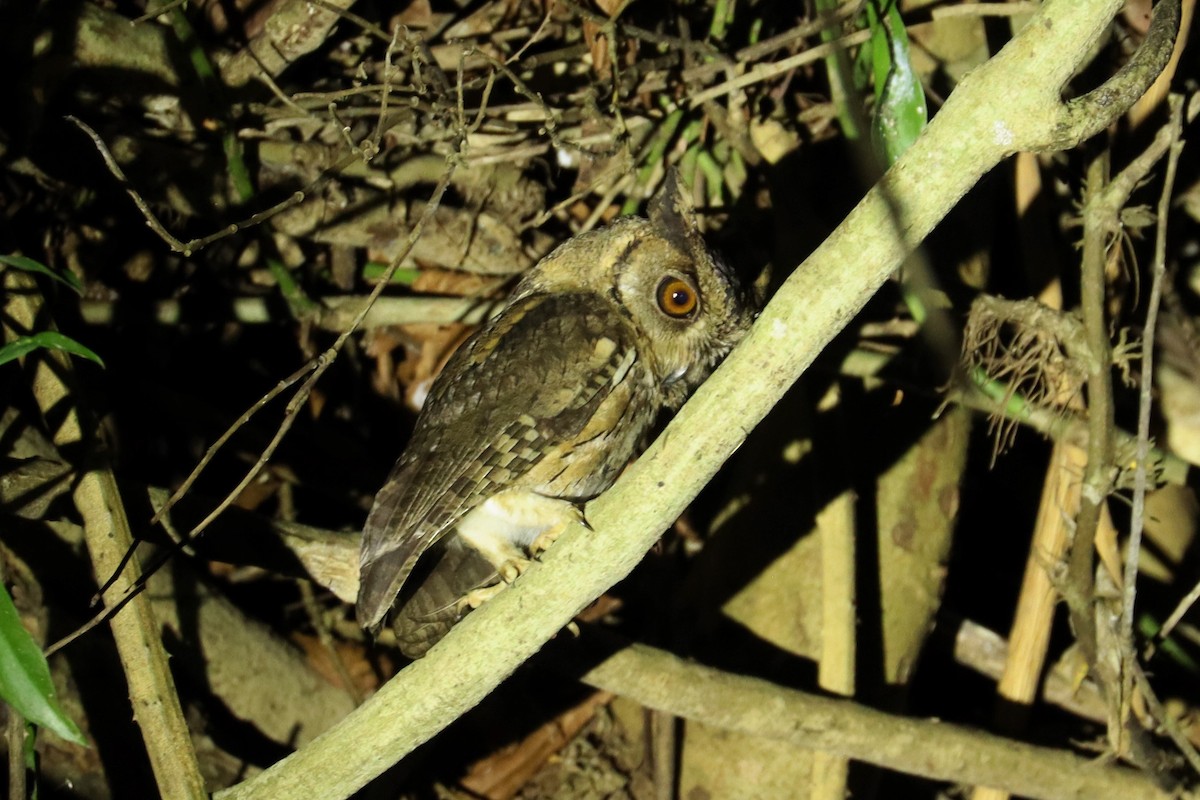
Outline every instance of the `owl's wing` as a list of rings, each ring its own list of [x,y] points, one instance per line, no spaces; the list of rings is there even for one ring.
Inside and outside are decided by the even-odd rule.
[[[625,378],[637,356],[632,326],[608,303],[590,294],[530,295],[514,303],[456,352],[431,390],[409,445],[376,498],[363,532],[357,613],[360,624],[373,631],[380,625],[421,554],[451,530],[464,515],[495,492],[518,483],[555,445],[573,440],[617,384]]]

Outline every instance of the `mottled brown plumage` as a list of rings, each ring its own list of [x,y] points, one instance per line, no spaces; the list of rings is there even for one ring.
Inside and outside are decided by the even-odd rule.
[[[361,625],[376,631],[390,611],[402,650],[413,658],[423,654],[466,612],[518,575],[530,556],[581,515],[581,505],[609,487],[622,467],[640,450],[650,427],[662,408],[677,408],[745,332],[754,312],[729,270],[707,249],[695,227],[690,208],[671,175],[662,194],[651,204],[651,219],[622,218],[606,228],[570,239],[541,261],[518,285],[505,308],[453,354],[431,389],[410,442],[377,497],[364,530],[357,611]]]

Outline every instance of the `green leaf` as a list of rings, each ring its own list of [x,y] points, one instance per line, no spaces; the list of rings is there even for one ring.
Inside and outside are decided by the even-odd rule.
[[[0,697],[30,721],[52,731],[63,739],[85,746],[88,742],[76,725],[59,707],[47,663],[36,643],[22,625],[18,613],[6,588],[0,583]]]
[[[1158,647],[1164,657],[1168,658],[1189,672],[1194,674],[1200,671],[1200,665],[1184,648],[1179,641],[1171,637],[1167,637],[1158,641]],[[1140,633],[1149,638],[1157,638],[1162,627],[1160,622],[1147,613],[1143,613],[1138,616],[1137,625]]]
[[[55,331],[44,331],[33,335],[19,338],[0,348],[0,365],[16,359],[40,348],[61,350],[90,360],[104,367],[104,362],[96,353],[73,339]]]
[[[364,264],[362,276],[365,281],[374,281],[380,279],[386,272],[389,266],[387,263],[371,261]],[[420,269],[399,267],[394,273],[391,280],[392,284],[411,286],[420,273]]]
[[[83,288],[79,278],[68,270],[61,274],[54,271],[39,262],[24,256],[6,255],[0,255],[0,263],[27,271],[41,273],[69,287],[78,294],[82,294]]]
[[[912,66],[908,37],[895,0],[874,0],[866,6],[871,34],[870,46],[875,85],[874,138],[887,164],[893,164],[920,134],[927,122],[927,107],[923,88]]]
[[[889,32],[880,15],[878,4],[891,2],[894,0],[871,0],[866,7],[866,13],[870,34],[869,47],[864,48],[864,52],[868,54],[865,65],[872,73],[876,102],[881,98],[891,63],[889,43]]]

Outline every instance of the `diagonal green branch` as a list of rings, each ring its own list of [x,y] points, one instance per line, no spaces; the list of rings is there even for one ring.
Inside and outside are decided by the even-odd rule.
[[[1004,158],[1019,150],[1047,149],[1063,139],[1061,89],[1082,64],[1120,6],[1122,0],[1048,0],[1032,22],[994,58],[965,79],[921,137],[818,250],[791,276],[763,313],[747,338],[696,394],[643,457],[606,494],[589,505],[586,513],[594,531],[573,527],[514,586],[465,619],[429,655],[406,668],[361,707],[320,738],[253,779],[217,795],[222,800],[292,797],[346,798],[478,703],[592,600],[625,576],[823,348],[970,188]],[[1103,110],[1109,122],[1125,110],[1115,105]]]

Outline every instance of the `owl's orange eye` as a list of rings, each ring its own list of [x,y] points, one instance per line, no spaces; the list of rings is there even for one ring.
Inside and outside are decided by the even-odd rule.
[[[684,318],[690,316],[696,309],[698,302],[696,292],[690,284],[681,278],[668,276],[659,285],[657,292],[657,301],[661,310],[669,316],[675,318]]]

